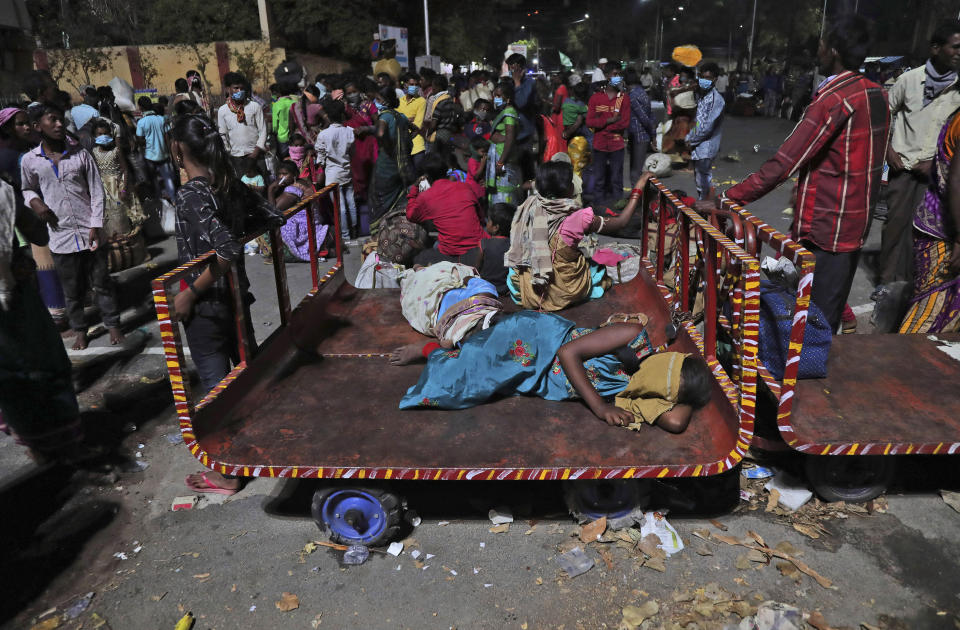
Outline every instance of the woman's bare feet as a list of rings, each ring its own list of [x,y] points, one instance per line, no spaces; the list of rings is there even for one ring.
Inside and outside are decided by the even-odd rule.
[[[424,359],[422,352],[422,345],[418,344],[409,344],[396,349],[391,353],[389,361],[391,365],[398,366],[410,364]]]
[[[110,341],[111,345],[119,345],[124,341],[125,337],[120,328],[119,327],[109,328]]]
[[[76,330],[75,333],[74,342],[72,348],[74,350],[82,350],[88,348],[88,340],[87,336],[86,331],[80,330]]]

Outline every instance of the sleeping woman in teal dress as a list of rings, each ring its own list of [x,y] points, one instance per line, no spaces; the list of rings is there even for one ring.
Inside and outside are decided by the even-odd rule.
[[[674,352],[655,353],[645,329],[646,316],[613,316],[599,329],[578,328],[574,323],[555,314],[530,311],[520,311],[500,318],[494,325],[469,336],[457,347],[448,350],[434,343],[405,346],[394,351],[390,363],[400,365],[426,359],[426,365],[417,383],[408,390],[399,405],[401,409],[424,407],[444,409],[464,409],[508,396],[525,395],[556,401],[581,399],[597,417],[611,425],[637,429],[645,423],[652,424],[675,434],[685,430],[694,411],[706,405],[710,400],[712,375],[701,358]]]

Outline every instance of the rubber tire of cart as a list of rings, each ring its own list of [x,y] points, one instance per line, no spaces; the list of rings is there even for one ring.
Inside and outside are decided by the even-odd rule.
[[[610,480],[569,480],[564,482],[564,497],[567,508],[576,519],[582,521],[592,520],[605,516],[609,518],[624,516],[636,508],[645,508],[650,501],[651,485],[648,480],[634,479],[612,479]]]
[[[319,489],[314,494],[311,504],[311,514],[320,531],[329,531],[330,539],[334,542],[347,545],[360,544],[370,547],[380,546],[388,542],[398,534],[402,510],[401,497],[382,488],[338,485]],[[340,511],[336,510],[336,506],[348,506],[344,514],[356,509],[357,504],[369,515],[377,515],[370,519],[372,525],[358,532],[344,523],[345,518],[339,520]]]
[[[828,502],[844,501],[853,503],[866,502],[884,493],[894,476],[896,468],[896,458],[889,456],[859,456],[855,455],[815,456],[804,456],[804,466],[807,479],[811,484],[819,497]]]

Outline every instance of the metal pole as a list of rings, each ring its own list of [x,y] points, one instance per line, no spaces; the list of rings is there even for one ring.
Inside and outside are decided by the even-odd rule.
[[[820,36],[821,41],[824,35],[825,29],[825,23],[827,8],[827,1],[829,0],[824,0],[824,4],[822,14],[822,18]]]
[[[753,5],[751,25],[750,35],[748,43],[748,64],[747,71],[752,73],[752,64],[754,45],[757,0],[754,0]]]
[[[430,41],[429,17],[428,6],[428,0],[424,0],[424,18],[425,30],[426,52],[427,57],[431,54]]]

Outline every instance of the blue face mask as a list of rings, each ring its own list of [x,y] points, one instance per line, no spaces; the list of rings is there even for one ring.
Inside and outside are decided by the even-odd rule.
[[[235,101],[240,101],[244,100],[245,96],[246,95],[245,90],[239,90],[232,93],[231,98]]]
[[[379,113],[380,112],[384,111],[388,107],[386,105],[379,101],[374,101],[374,104]]]
[[[610,78],[610,84],[616,87],[617,87],[622,83],[623,77],[617,75]]]
[[[412,85],[408,85],[406,89],[407,94],[411,96],[416,96],[419,90],[418,86]]]
[[[503,106],[504,102],[503,98],[501,97],[494,97],[493,99],[493,103],[494,107],[498,109]]]
[[[710,90],[713,85],[713,81],[701,78],[698,81],[700,88],[704,90]]]
[[[113,141],[113,137],[109,135],[103,134],[105,135],[98,135],[94,140],[97,145],[104,146],[111,144]]]
[[[319,91],[319,98],[323,98],[326,94],[327,90],[324,84],[317,82],[315,85]]]

